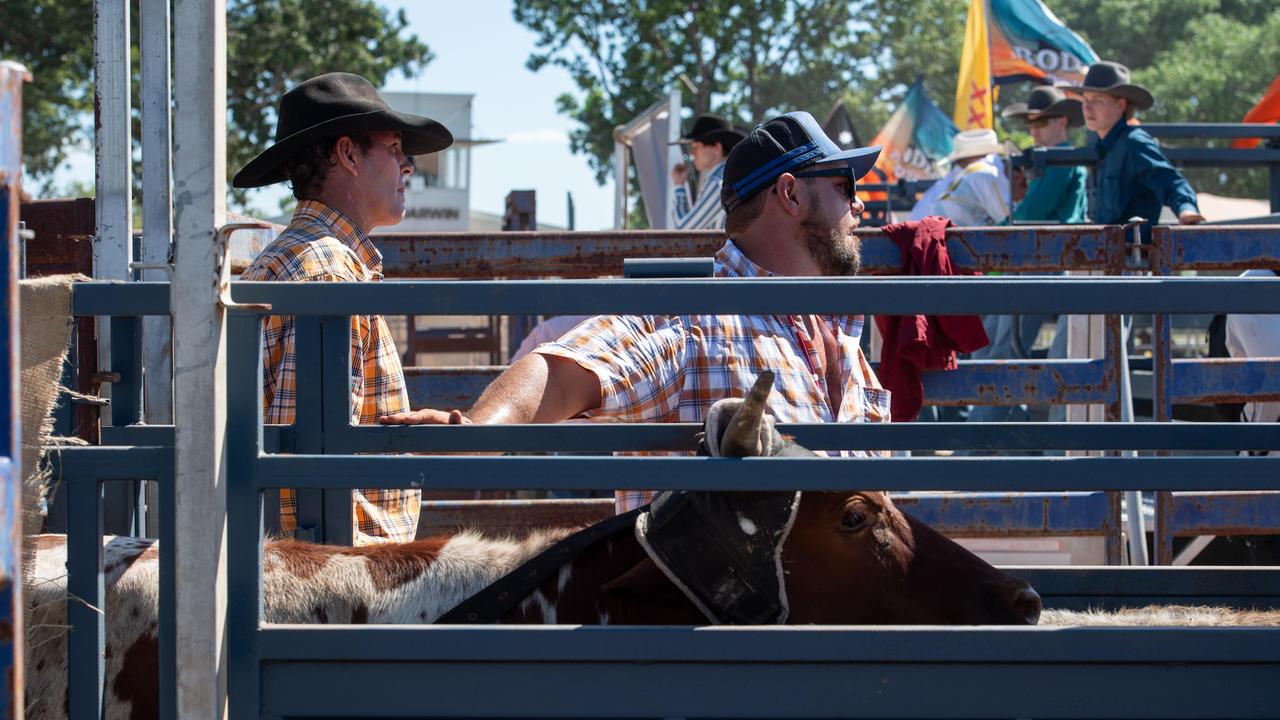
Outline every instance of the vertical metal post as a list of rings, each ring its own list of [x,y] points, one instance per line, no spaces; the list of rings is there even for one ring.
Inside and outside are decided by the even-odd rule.
[[[322,430],[326,449],[336,446],[346,453],[343,436],[349,436],[352,415],[351,400],[351,328],[352,318],[344,316],[328,316],[321,319],[322,349],[322,392],[324,396]],[[354,545],[354,516],[351,490],[323,490],[324,512],[323,541],[328,544],[343,545]]]
[[[323,340],[321,319],[313,316],[297,316],[295,320],[296,381],[294,426],[295,434],[295,452],[303,454],[319,454],[325,452],[325,399],[323,377]],[[295,538],[311,542],[324,542],[324,490],[295,487]]]
[[[1269,175],[1269,187],[1270,209],[1271,213],[1280,213],[1280,164],[1273,163],[1268,167]],[[1280,138],[1272,138],[1266,143],[1266,147],[1273,149],[1280,149]]]
[[[103,484],[96,480],[79,479],[68,482],[68,524],[76,530],[68,535],[67,566],[75,572],[69,572],[67,580],[67,621],[71,628],[68,643],[69,720],[98,720],[102,715],[102,692],[105,667],[105,604],[102,513],[101,504]]]
[[[176,631],[177,715],[185,720],[215,720],[226,714],[228,658],[224,631],[227,597],[227,549],[225,439],[227,424],[225,311],[218,301],[219,286],[223,279],[216,230],[225,220],[226,58],[226,0],[175,0],[174,9],[174,150],[175,271],[171,287],[171,309],[174,331],[174,398],[175,614],[182,619]]]
[[[234,660],[229,666],[228,689],[234,703],[230,710],[230,718],[249,720],[259,718],[259,667],[257,639],[262,612],[262,560],[263,540],[262,517],[263,504],[257,473],[258,458],[262,451],[262,383],[256,379],[262,377],[262,315],[235,312],[228,315],[229,377],[249,380],[234,383],[229,389],[228,409],[235,421],[229,425],[227,433],[227,494],[228,564],[227,583],[232,601],[227,609],[227,630],[229,657]]]
[[[1153,375],[1154,379],[1153,402],[1153,414],[1155,422],[1170,422],[1172,418],[1173,393],[1172,316],[1166,313],[1155,314],[1153,321]],[[1155,512],[1153,532],[1156,565],[1171,565],[1173,560],[1172,529],[1169,524],[1172,517],[1172,494],[1166,491],[1156,491],[1155,496]],[[1172,270],[1173,242],[1169,227],[1155,227],[1152,234],[1151,272],[1160,276],[1168,276]],[[1166,450],[1159,453],[1168,455]]]
[[[668,98],[667,143],[667,160],[662,178],[666,191],[663,199],[666,206],[666,212],[664,218],[665,228],[675,228],[674,215],[674,205],[672,201],[674,190],[671,169],[683,161],[683,153],[678,142],[682,134],[682,93],[677,89],[671,91]]]
[[[130,3],[117,0],[94,0],[95,194],[94,278],[102,280],[128,280],[132,258],[132,175],[130,102],[131,98]],[[107,328],[108,318],[98,318],[98,367],[110,367],[110,340]],[[104,387],[103,394],[110,395],[109,385]]]
[[[628,188],[627,177],[628,147],[620,138],[615,129],[615,153],[614,157],[615,173],[615,208],[614,229],[619,230],[627,229],[627,198]]]
[[[10,62],[0,62],[0,143],[0,273],[2,277],[4,306],[0,311],[0,354],[4,355],[0,369],[0,396],[3,408],[0,412],[0,623],[7,631],[0,639],[0,675],[7,684],[0,693],[0,716],[18,718],[23,717],[24,659],[24,637],[22,577],[22,489],[21,456],[19,319],[18,308],[19,244],[17,220],[21,187],[22,83],[31,79],[24,67]]]
[[[110,317],[111,359],[110,369],[119,375],[119,381],[113,383],[113,398],[109,409],[112,426],[122,426],[139,423],[142,418],[142,373],[141,336],[142,318],[134,316]],[[145,535],[144,519],[146,514],[142,494],[144,483],[140,481],[116,481],[106,485],[103,494],[104,531],[109,534],[139,536]]]
[[[171,197],[172,169],[171,120],[170,0],[141,0],[140,12],[141,54],[142,196],[143,228],[141,261],[149,265],[168,264],[173,229]],[[148,317],[143,320],[145,383],[144,397],[146,422],[153,424],[170,424],[172,420],[172,375],[171,330],[168,317]],[[143,270],[142,279],[148,281],[169,281],[168,274],[158,270]]]

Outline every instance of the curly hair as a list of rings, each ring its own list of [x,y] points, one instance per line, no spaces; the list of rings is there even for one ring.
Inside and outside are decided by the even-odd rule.
[[[323,140],[303,148],[285,163],[284,171],[289,180],[294,199],[299,200],[318,199],[330,169],[337,164],[333,159],[333,153],[337,142],[343,137],[349,137],[363,152],[367,152],[373,146],[371,134],[363,133]]]

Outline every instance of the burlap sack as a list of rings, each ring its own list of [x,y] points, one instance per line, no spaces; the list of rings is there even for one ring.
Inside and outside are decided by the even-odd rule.
[[[61,386],[61,377],[69,346],[72,330],[71,299],[73,282],[87,278],[79,275],[63,275],[21,280],[20,287],[21,378],[20,383],[23,488],[22,507],[24,537],[29,537],[40,532],[43,517],[41,507],[50,475],[41,450],[48,445],[53,426],[53,412]],[[30,577],[34,556],[34,544],[23,542],[23,577]]]

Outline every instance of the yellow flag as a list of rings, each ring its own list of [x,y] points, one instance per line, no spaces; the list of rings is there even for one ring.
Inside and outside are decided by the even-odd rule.
[[[960,130],[980,128],[993,129],[992,91],[986,15],[986,0],[970,0],[966,23],[959,78],[956,93],[954,121]]]

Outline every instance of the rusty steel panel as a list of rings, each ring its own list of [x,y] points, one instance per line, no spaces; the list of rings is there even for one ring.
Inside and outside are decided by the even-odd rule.
[[[1168,514],[1172,521],[1169,534],[1179,536],[1208,535],[1226,536],[1235,535],[1269,535],[1280,534],[1276,521],[1280,516],[1280,493],[1260,491],[1256,492],[1200,492],[1196,493],[1178,492],[1170,493],[1170,506]]]
[[[1165,272],[1181,270],[1243,270],[1261,268],[1280,269],[1280,230],[1275,226],[1163,226],[1153,228],[1152,253],[1153,269],[1160,268]]]
[[[478,500],[422,501],[417,534],[418,539],[470,529],[493,536],[524,535],[535,529],[551,527],[581,527],[590,525],[614,515],[615,509],[614,499]]]
[[[593,277],[622,274],[622,261],[627,258],[712,256],[726,238],[721,231],[611,231],[607,232],[539,232],[380,234],[371,237],[383,254],[385,275],[396,278]],[[950,229],[946,234],[952,261],[959,270],[970,272],[1056,272],[1064,270],[1103,270],[1123,262],[1123,229],[1117,226],[1054,226],[1050,227],[1001,227]],[[862,242],[864,272],[871,274],[896,274],[901,266],[900,250],[879,229],[865,228],[855,231]]]
[[[1114,534],[1115,526],[1107,492],[1062,492],[1058,493],[920,493],[893,495],[894,502],[899,508],[939,531],[954,537],[1004,537],[1053,535],[1058,536],[1094,536]]]
[[[1173,360],[1169,377],[1170,393],[1174,401],[1205,403],[1218,403],[1272,401],[1280,400],[1280,359],[1257,359],[1203,358],[1197,359]]]
[[[35,277],[75,273],[93,277],[93,238],[96,220],[94,198],[37,200],[22,204],[20,213],[34,237],[27,245],[27,277]],[[75,384],[77,392],[97,396],[101,382],[97,373],[97,341],[96,320],[90,317],[76,318],[75,366],[76,370]],[[97,407],[86,404],[75,404],[73,412],[74,435],[90,442],[97,442],[100,429],[100,414]]]

